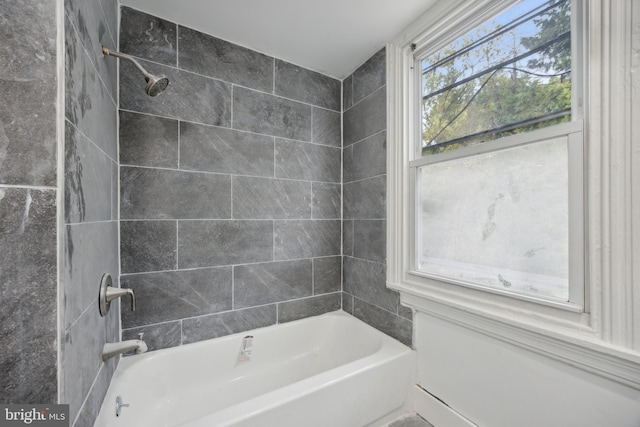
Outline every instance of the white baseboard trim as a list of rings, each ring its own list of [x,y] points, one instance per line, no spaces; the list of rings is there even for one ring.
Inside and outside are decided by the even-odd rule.
[[[438,399],[417,385],[412,390],[413,395],[414,407],[415,412],[430,423],[435,427],[480,427],[472,422]]]

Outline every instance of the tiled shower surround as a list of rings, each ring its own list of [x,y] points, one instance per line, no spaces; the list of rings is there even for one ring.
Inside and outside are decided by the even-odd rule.
[[[135,289],[138,305],[134,313],[123,304],[122,316],[124,340],[142,334],[151,349],[170,347],[341,309],[341,85],[340,81],[123,6],[121,13],[120,49],[143,60],[143,65],[154,73],[164,73],[171,80],[166,92],[153,99],[144,94],[144,79],[129,63],[120,61],[120,197],[122,286]]]
[[[62,297],[60,303],[61,374],[60,401],[70,405],[70,425],[74,427],[92,426],[116,367],[117,358],[103,362],[100,356],[104,342],[117,342],[120,338],[117,300],[106,317],[101,317],[98,308],[97,294],[101,276],[106,273],[111,275],[116,287],[118,283],[118,221],[117,198],[118,194],[117,123],[117,63],[114,58],[104,57],[100,51],[102,45],[114,49],[117,45],[117,0],[88,1],[82,0],[64,0],[65,64],[65,110],[64,191],[64,210],[62,235],[60,287]]]
[[[343,309],[380,330],[408,345],[412,344],[412,311],[400,304],[398,292],[386,288],[386,56],[383,48],[343,81],[343,255]]]
[[[343,82],[129,8],[121,8],[120,49],[136,57],[152,72],[166,74],[171,82],[166,92],[156,98],[145,96],[143,79],[130,63],[120,61],[120,209],[122,286],[134,289],[138,300],[137,312],[122,309],[123,339],[136,338],[141,333],[151,349],[165,348],[306,317],[342,308],[403,342],[411,345],[411,311],[399,305],[398,294],[385,288],[385,216],[386,158],[385,53],[382,49]]]

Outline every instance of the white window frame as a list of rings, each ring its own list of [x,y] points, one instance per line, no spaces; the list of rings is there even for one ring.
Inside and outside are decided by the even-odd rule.
[[[472,28],[511,4],[515,0],[441,0],[387,46],[387,112],[388,140],[387,163],[388,173],[387,202],[387,286],[400,292],[402,303],[429,314],[628,385],[640,390],[640,231],[640,185],[631,185],[640,168],[639,141],[640,127],[632,117],[632,111],[640,111],[640,100],[632,95],[633,84],[640,86],[640,61],[632,57],[632,47],[640,45],[640,31],[632,25],[640,22],[640,13],[630,0],[579,0],[584,7],[584,86],[585,90],[584,117],[584,177],[581,183],[572,182],[569,186],[585,188],[569,203],[584,206],[584,224],[571,223],[572,233],[584,238],[585,251],[572,251],[571,256],[584,256],[582,303],[563,306],[507,296],[467,286],[450,285],[415,273],[413,218],[415,205],[411,163],[414,159],[414,145],[410,142],[419,129],[416,97],[419,92],[415,75],[411,70],[415,63],[413,50],[420,46],[441,47],[459,35],[448,30],[452,28]],[[578,41],[572,31],[572,45]],[[583,109],[582,101],[573,109]]]

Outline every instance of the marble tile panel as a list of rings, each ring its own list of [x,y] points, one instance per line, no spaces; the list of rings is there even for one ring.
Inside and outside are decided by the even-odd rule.
[[[312,142],[317,144],[326,145],[334,147],[342,147],[341,117],[341,113],[315,107],[312,110]]]
[[[137,303],[136,311],[130,311],[127,301],[123,304],[122,315],[123,328],[128,328],[164,322],[230,310],[232,303],[232,274],[231,267],[219,267],[199,269],[127,275],[121,276],[121,287],[132,289],[136,295]]]
[[[0,343],[0,396],[3,403],[55,403],[57,399],[57,356],[55,350],[57,339],[57,310],[56,191],[50,190],[0,188],[0,247],[4,249],[0,253],[0,298],[2,305],[0,312]]]
[[[69,122],[65,120],[65,176],[64,180],[65,190],[64,194],[65,204],[65,223],[72,223],[102,221],[107,221],[111,219],[112,211],[112,193],[111,189],[112,161],[107,155],[81,133]]]
[[[63,271],[61,272],[62,302],[63,315],[62,320],[65,329],[69,328],[92,303],[96,301],[97,291],[103,274],[111,274],[114,286],[118,286],[119,269],[118,226],[117,221],[105,221],[68,225],[64,226],[65,236],[63,247]]]
[[[179,30],[179,60],[180,68],[246,87],[266,92],[273,93],[274,59],[263,54],[180,25]]]
[[[339,220],[276,220],[274,227],[275,260],[281,260],[307,258],[340,255],[341,248],[340,239],[341,226]]]
[[[386,220],[354,220],[354,257],[381,263],[386,263]]]
[[[298,219],[311,217],[311,183],[307,182],[266,178],[259,178],[239,176],[233,176],[233,217],[239,219]]]
[[[119,2],[116,0],[100,0],[101,7],[105,17],[105,22],[107,29],[110,33],[111,37],[114,41],[118,39],[118,22]]]
[[[341,291],[342,257],[338,256],[334,257],[317,258],[313,259],[314,295],[319,295]]]
[[[27,0],[19,2],[3,1],[0,19],[0,92],[4,101],[0,103],[0,184],[17,185],[56,186],[56,154],[57,146],[56,123],[57,83],[56,60],[57,54],[56,39],[57,35],[56,14],[56,5],[35,0]]]
[[[349,183],[343,185],[343,215],[345,219],[382,219],[386,218],[386,175]]]
[[[143,67],[153,74],[165,74],[169,80],[169,84],[164,92],[154,97],[148,96],[145,92],[146,83],[143,77],[135,67],[127,61],[122,61],[120,65],[120,105],[122,109],[174,118],[218,126],[231,127],[231,84],[189,72],[145,61],[140,61]]]
[[[185,122],[180,122],[180,165],[182,169],[242,175],[274,177],[274,137],[229,129],[196,124]]]
[[[121,270],[122,274],[176,269],[177,259],[177,231],[176,221],[120,221],[120,246]]]
[[[91,60],[87,55],[82,44],[73,28],[67,28],[65,47],[65,117],[113,160],[117,160],[117,109],[114,99],[105,86]],[[107,60],[115,62],[113,58],[105,58]],[[70,25],[67,18],[66,23]]]
[[[386,129],[386,86],[379,89],[343,113],[343,143],[345,147],[381,131]]]
[[[144,326],[123,330],[123,340],[138,339],[141,332],[143,334],[142,339],[148,346],[148,351],[152,351],[174,347],[181,345],[182,331],[181,321],[173,321],[169,322]]]
[[[341,219],[341,185],[328,183],[312,182],[312,219]]]
[[[403,317],[411,321],[413,320],[413,310],[409,307],[399,304],[398,307],[398,314]]]
[[[342,298],[342,310],[349,314],[353,315],[353,313],[354,297],[346,292],[341,292]]]
[[[222,221],[212,220],[202,221],[179,221],[179,239],[178,243],[179,259],[179,268],[189,268],[271,261],[273,260],[273,221],[233,220]]]
[[[283,178],[337,183],[340,182],[341,176],[340,166],[341,160],[341,150],[337,148],[322,146],[308,143],[277,138],[275,147],[275,171],[276,177]]]
[[[293,321],[334,311],[340,310],[341,306],[341,292],[334,293],[320,296],[315,296],[298,300],[278,303],[278,323],[283,323]]]
[[[354,221],[345,219],[343,222],[343,255],[348,256],[354,256]]]
[[[234,267],[234,308],[243,308],[268,304],[281,301],[299,298],[312,295],[312,260],[300,260],[243,265]]]
[[[120,48],[122,52],[136,57],[146,59],[155,62],[173,66],[177,66],[177,25],[171,22],[145,13],[125,6],[121,7],[120,38]]]
[[[61,359],[62,367],[62,390],[61,401],[69,404],[70,419],[75,420],[86,397],[89,393],[92,385],[103,364],[101,356],[103,346],[105,342],[105,323],[99,313],[97,297],[92,305],[71,328],[65,330],[63,337]]]
[[[275,68],[275,94],[288,98],[336,111],[340,111],[340,81],[331,77],[303,68],[287,62],[276,59]]]
[[[311,106],[287,99],[240,87],[234,86],[233,91],[233,128],[263,134],[305,141],[311,141]]]
[[[110,359],[114,362],[107,362],[98,373],[93,386],[90,390],[87,397],[78,414],[73,423],[73,427],[93,427],[100,410],[111,380],[113,374],[112,370],[107,368],[107,365],[111,363],[115,364],[115,359]]]
[[[354,102],[353,101],[353,74],[345,78],[342,83],[343,93],[343,112],[344,112],[353,106]]]
[[[386,49],[384,47],[370,58],[353,73],[353,102],[357,103],[364,98],[386,84]]]
[[[217,314],[187,319],[183,320],[183,344],[186,344],[219,337],[263,327],[274,325],[277,321],[277,315],[276,304],[270,305],[238,310]]]
[[[117,100],[117,87],[118,65],[116,58],[104,56],[101,50],[103,46],[109,49],[116,49],[116,42],[117,38],[109,29],[110,24],[115,28],[117,21],[114,16],[107,18],[99,2],[89,2],[82,0],[64,0],[65,12],[65,35],[67,40],[71,37],[77,37],[80,45],[76,47],[76,54],[84,53],[89,61],[93,66],[98,75],[97,81],[104,85],[107,92],[112,100]]]
[[[119,166],[117,162],[112,162],[111,165],[112,172],[111,177],[111,219],[115,221],[119,220]]]
[[[412,346],[412,322],[405,318],[401,317],[361,300],[358,298],[354,298],[353,315],[368,324],[408,346]]]
[[[171,168],[178,169],[179,144],[178,121],[149,115],[120,111],[119,138],[120,149],[119,154],[120,164],[151,167]]]
[[[354,296],[396,314],[399,301],[399,297],[397,292],[391,290],[386,287],[386,265],[355,258],[345,257],[343,261],[343,289]]]
[[[121,219],[222,219],[231,217],[231,176],[159,169],[128,167],[121,167],[120,173],[121,189],[120,207]]]
[[[378,176],[386,173],[386,131],[382,131],[369,137],[348,147],[344,151],[344,182],[350,182]]]

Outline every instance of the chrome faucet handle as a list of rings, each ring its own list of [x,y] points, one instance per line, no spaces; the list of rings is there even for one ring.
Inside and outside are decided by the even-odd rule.
[[[136,307],[136,302],[135,295],[132,289],[124,288],[114,288],[112,285],[112,280],[110,274],[104,274],[101,280],[99,292],[99,309],[101,316],[105,316],[108,312],[110,307],[110,302],[115,299],[127,295],[129,295],[131,299],[131,311],[135,311]]]

